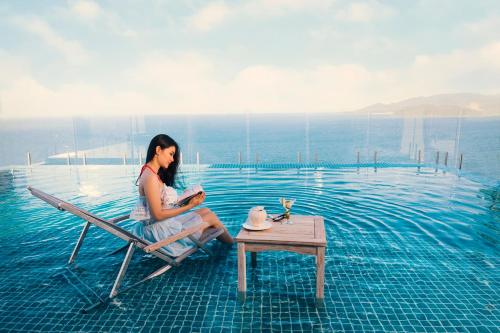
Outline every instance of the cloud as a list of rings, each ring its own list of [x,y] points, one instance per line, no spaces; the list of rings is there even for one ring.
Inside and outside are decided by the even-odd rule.
[[[458,30],[459,38],[465,38],[472,39],[476,41],[483,41],[494,40],[498,38],[498,33],[500,30],[500,15],[492,15],[485,18],[473,22],[469,22],[464,24],[457,29]]]
[[[0,76],[0,89],[9,85],[14,79],[27,75],[29,75],[30,71],[29,61],[23,58],[18,56],[14,56],[1,49],[0,50],[0,73],[2,73]]]
[[[106,85],[87,83],[68,83],[54,88],[44,84],[25,71],[12,71],[9,78],[0,87],[4,117],[63,115],[115,115],[189,113],[219,113],[248,112],[255,113],[278,112],[330,112],[354,110],[378,102],[392,102],[416,96],[458,92],[500,93],[498,85],[500,74],[500,40],[475,49],[458,49],[447,53],[418,55],[406,68],[389,68],[374,70],[357,63],[333,64],[326,63],[305,68],[290,68],[258,64],[239,69],[231,76],[221,75],[226,64],[216,58],[210,58],[193,52],[172,54],[157,52],[146,55],[134,66],[115,75],[115,82]],[[12,58],[0,57],[0,69],[8,65],[2,66],[2,62]]]
[[[370,1],[368,2],[363,2],[351,3],[345,7],[337,10],[336,14],[336,18],[343,21],[360,22],[369,22],[386,18],[394,15],[395,11],[394,9],[386,5],[381,4],[377,1]]]
[[[76,14],[79,17],[85,20],[93,20],[100,16],[101,12],[101,10],[100,5],[93,1],[84,0],[80,0],[72,4],[71,8],[72,12]]]
[[[292,13],[302,13],[307,11],[322,10],[329,8],[333,2],[332,0],[260,0],[254,1],[243,2],[237,5],[228,5],[224,2],[211,3],[201,8],[195,13],[187,19],[188,29],[205,32],[213,29],[231,20],[236,20],[242,18],[270,18],[284,15]]]
[[[494,42],[480,49],[479,54],[481,60],[484,61],[484,64],[486,68],[495,68],[496,70],[500,70],[500,42]]]
[[[243,68],[230,79],[218,77],[219,68],[213,61],[200,55],[191,53],[171,56],[159,53],[146,56],[136,66],[117,76],[117,81],[126,81],[129,88],[112,91],[96,84],[71,83],[51,88],[30,76],[25,75],[12,79],[10,86],[0,92],[5,110],[3,117],[74,115],[78,114],[95,115],[112,115],[172,113],[194,113],[271,112],[282,111],[295,112],[333,110],[346,107],[360,101],[359,92],[370,74],[360,65],[323,66],[304,70],[296,70],[260,65]]]
[[[94,29],[101,28],[106,33],[110,32],[115,35],[128,38],[134,38],[138,36],[138,33],[134,30],[128,27],[117,13],[105,8],[101,7],[97,2],[88,0],[81,0],[68,4],[68,7],[59,8],[58,11],[62,17],[72,20],[76,20],[79,22],[89,26]]]
[[[360,101],[359,91],[362,90],[370,76],[369,72],[362,66],[354,64],[346,64],[338,66],[324,65],[302,70],[286,69],[267,66],[252,66],[241,71],[229,85],[228,89],[233,99],[232,103],[242,110],[246,109],[258,112],[278,112],[282,111],[293,112],[322,111],[338,111],[345,110],[362,101],[362,96]]]
[[[303,14],[309,12],[323,13],[330,12],[338,19],[343,21],[362,22],[369,22],[386,18],[395,14],[395,10],[391,7],[374,0],[363,2],[350,3],[344,7],[336,8],[336,1],[330,0],[259,0],[253,1],[242,2],[236,5],[233,4],[229,5],[224,2],[210,3],[201,8],[187,19],[187,25],[189,29],[201,32],[209,31],[222,25],[230,21],[234,21],[245,18],[266,19],[297,13]]]
[[[219,68],[213,61],[200,55],[189,53],[174,55],[156,54],[145,57],[141,63],[127,72],[125,80],[133,83],[136,87],[141,86],[141,91],[147,91],[164,103],[164,109],[176,112],[194,112],[198,113],[223,112],[274,112],[278,111],[301,112],[308,110],[319,111],[345,109],[355,103],[362,103],[363,98],[358,95],[371,75],[364,67],[354,64],[346,64],[337,66],[327,65],[306,69],[290,69],[273,66],[257,65],[245,67],[236,73],[229,79],[218,77]]]
[[[11,20],[15,25],[24,30],[37,36],[50,47],[63,55],[68,63],[76,65],[82,64],[86,62],[90,59],[90,55],[88,51],[82,47],[82,46],[78,41],[66,39],[56,32],[48,23],[41,19],[36,17],[26,18],[28,17],[16,17]]]
[[[500,42],[494,42],[476,49],[458,49],[447,53],[431,55],[422,55],[416,56],[415,60],[408,72],[409,78],[414,84],[422,84],[428,93],[437,89],[459,87],[465,84],[480,90],[478,84],[483,78],[480,76],[486,74],[496,77],[497,81],[500,80]]]
[[[192,29],[200,31],[206,31],[210,30],[223,22],[231,15],[233,10],[229,7],[223,3],[213,3],[207,5],[200,10],[194,15],[188,19],[188,26]]]
[[[135,38],[139,36],[138,32],[126,26],[117,14],[111,13],[106,13],[104,21],[105,21],[105,24],[109,30],[110,31],[116,35],[123,37],[130,38]]]
[[[301,13],[309,11],[325,10],[333,5],[334,1],[330,0],[260,0],[256,1],[250,1],[241,5],[240,6],[240,11],[249,16],[258,17],[267,17],[280,16],[297,12]]]
[[[142,110],[154,114],[159,103],[152,104],[154,100],[145,94],[132,91],[117,92],[113,93],[99,85],[75,83],[65,84],[57,88],[50,88],[32,77],[24,76],[14,81],[9,88],[0,91],[3,109],[1,116],[10,118],[23,117],[58,117],[63,116],[86,115],[92,116],[113,115],[117,116],[137,113]]]
[[[401,55],[401,50],[405,50],[405,52],[409,53],[413,51],[414,47],[411,42],[405,40],[401,41],[396,41],[381,34],[369,34],[365,33],[353,35],[354,34],[345,34],[339,29],[333,26],[323,26],[319,28],[309,30],[308,34],[312,40],[320,45],[327,43],[330,45],[342,45],[343,51],[348,50],[359,58],[361,55],[365,59],[376,57],[378,55],[396,54]]]

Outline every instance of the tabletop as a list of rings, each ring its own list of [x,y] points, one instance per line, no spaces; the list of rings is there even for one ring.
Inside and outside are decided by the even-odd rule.
[[[253,243],[280,244],[301,245],[315,246],[322,247],[326,246],[326,238],[324,226],[324,218],[320,216],[292,215],[290,217],[292,224],[281,224],[281,222],[272,222],[273,226],[270,229],[258,231],[252,231],[242,228],[236,237],[236,242]]]

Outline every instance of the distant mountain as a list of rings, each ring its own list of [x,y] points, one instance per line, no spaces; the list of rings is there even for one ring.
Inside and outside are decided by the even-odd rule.
[[[376,104],[354,111],[355,114],[364,114],[368,113],[392,116],[420,116],[455,117],[461,115],[467,117],[483,117],[500,116],[500,94],[493,95],[467,94],[443,94],[424,97],[418,97],[405,100],[399,102],[386,104],[380,103]]]

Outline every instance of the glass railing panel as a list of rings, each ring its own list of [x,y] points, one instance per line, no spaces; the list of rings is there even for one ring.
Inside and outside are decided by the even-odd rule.
[[[3,119],[0,131],[0,166],[28,164],[28,152],[32,163],[63,164],[139,164],[145,162],[147,145],[153,136],[159,133],[167,133],[179,143],[184,164],[242,163],[246,164],[265,163],[327,163],[340,164],[405,163],[412,164],[419,163],[457,171],[487,177],[491,179],[500,179],[500,117],[481,118],[461,117],[403,116],[395,117],[377,114],[302,114],[177,115],[143,115],[116,117],[89,117],[30,119]]]

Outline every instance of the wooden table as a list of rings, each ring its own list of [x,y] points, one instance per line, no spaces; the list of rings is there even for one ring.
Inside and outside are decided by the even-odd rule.
[[[266,251],[287,251],[316,256],[316,298],[320,299],[324,299],[324,286],[325,256],[326,240],[323,217],[317,216],[291,215],[291,222],[294,224],[282,224],[279,222],[273,222],[273,227],[269,229],[260,231],[250,231],[242,228],[236,238],[238,245],[238,290],[244,298],[246,291],[246,252],[251,252],[252,260],[252,267],[255,267],[257,263],[257,252]]]

